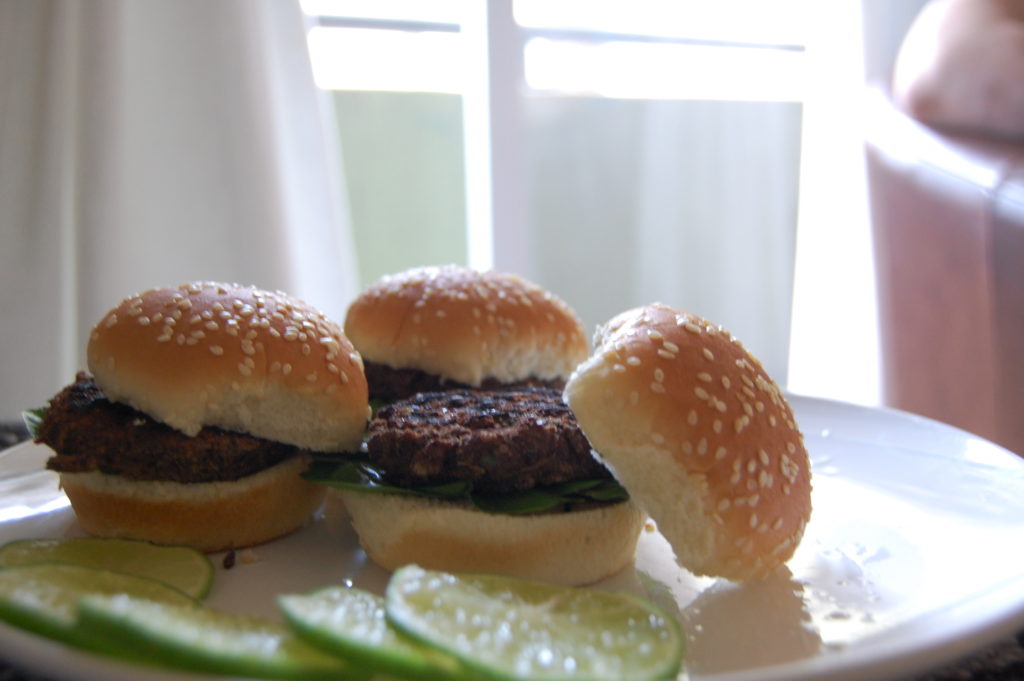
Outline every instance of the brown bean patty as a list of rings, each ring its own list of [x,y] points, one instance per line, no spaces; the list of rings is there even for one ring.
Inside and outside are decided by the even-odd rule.
[[[485,378],[480,387],[471,386],[416,369],[402,368],[394,368],[387,365],[370,361],[364,359],[364,367],[369,387],[371,401],[389,402],[410,397],[418,393],[438,392],[452,390],[476,389],[487,390],[512,389],[532,387],[549,387],[561,390],[564,386],[564,379],[543,380],[536,378],[530,378],[507,384],[492,378]]]
[[[61,472],[82,472],[97,471],[136,480],[161,480],[187,483],[236,480],[269,467],[304,451],[293,446],[210,427],[203,428],[195,437],[190,437],[126,405],[109,401],[88,374],[80,373],[75,382],[65,388],[51,400],[35,441],[49,446],[56,454],[47,461],[47,468]]]
[[[497,493],[519,491],[577,480],[608,479],[612,475],[592,456],[590,446],[558,391],[550,388],[498,391],[462,390],[419,394],[381,408],[370,425],[367,447],[370,460],[392,484],[408,487],[435,485],[458,481],[470,481],[478,491]]]

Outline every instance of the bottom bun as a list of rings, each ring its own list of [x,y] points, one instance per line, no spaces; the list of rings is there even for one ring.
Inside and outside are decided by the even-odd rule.
[[[60,474],[61,484],[84,531],[95,536],[145,540],[159,544],[192,546],[206,553],[255,545],[287,534],[304,525],[323,502],[325,489],[299,477],[309,463],[304,457],[292,457],[272,467],[235,481],[196,483],[187,484],[167,481],[139,481],[97,472]]]
[[[350,515],[364,551],[379,566],[392,571],[404,565],[415,564],[427,569],[455,572],[493,573],[566,585],[579,585],[593,583],[615,574],[633,562],[638,539],[646,520],[645,514],[630,501],[572,512],[517,516],[488,513],[461,505],[422,497],[368,493],[346,490],[337,490]]]

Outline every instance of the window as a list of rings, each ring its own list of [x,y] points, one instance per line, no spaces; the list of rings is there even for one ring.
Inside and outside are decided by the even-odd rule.
[[[548,93],[634,98],[678,98],[793,101],[801,98],[805,33],[799,1],[721,0],[713,3],[672,0],[642,0],[635,2],[589,2],[585,0],[517,0],[512,4],[514,24],[496,29],[511,31],[522,50],[524,84],[535,94]],[[319,24],[310,31],[310,47],[318,84],[325,89],[464,93],[467,87],[466,64],[472,61],[463,31],[469,4],[455,0],[425,2],[338,0],[303,0],[303,7]]]
[[[805,0],[631,0],[475,0],[435,2],[391,0],[303,0],[314,21],[309,41],[317,82],[336,97],[363,281],[413,265],[447,261],[519,272],[568,299],[590,329],[620,310],[659,299],[719,320],[744,340],[777,376],[785,376],[794,262],[802,110],[806,65]]]

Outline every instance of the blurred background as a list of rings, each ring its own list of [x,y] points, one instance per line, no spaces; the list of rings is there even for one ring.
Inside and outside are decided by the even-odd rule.
[[[107,309],[137,290],[195,279],[225,280],[287,290],[341,319],[349,302],[369,281],[410,266],[453,262],[518,273],[556,292],[576,309],[589,330],[626,308],[659,301],[708,317],[733,331],[790,391],[866,404],[880,402],[878,319],[863,153],[863,107],[868,83],[887,78],[900,41],[921,0],[637,0],[626,3],[573,0],[185,0],[0,0],[0,255],[3,328],[0,343],[0,417],[9,420],[44,401],[81,368],[88,329]]]

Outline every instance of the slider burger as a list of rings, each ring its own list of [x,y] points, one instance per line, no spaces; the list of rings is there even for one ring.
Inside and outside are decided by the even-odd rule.
[[[811,513],[810,461],[789,403],[758,361],[727,331],[700,318],[658,304],[621,313],[597,332],[595,353],[575,371],[565,387],[565,398],[594,449],[640,507],[647,512],[674,549],[679,564],[695,573],[741,580],[763,577],[794,555]]]
[[[364,359],[371,401],[386,402],[424,392],[460,388],[489,389],[528,386],[547,386],[561,388],[574,367],[589,355],[588,340],[574,311],[558,297],[536,285],[511,274],[478,271],[460,266],[414,268],[382,279],[363,292],[349,307],[344,330]]]
[[[301,478],[313,453],[358,449],[370,412],[361,360],[339,326],[306,304],[281,293],[217,283],[190,283],[177,288],[158,288],[129,297],[107,313],[93,328],[87,347],[88,370],[51,400],[39,422],[35,440],[55,450],[46,467],[57,472],[82,529],[93,535],[132,538],[215,551],[252,545],[289,533],[304,524],[323,501],[324,489]]]
[[[364,458],[319,465],[306,478],[337,487],[367,556],[389,571],[408,563],[439,570],[499,573],[563,584],[591,583],[613,574],[632,562],[638,537],[646,518],[605,467],[598,463],[561,396],[561,388],[574,367],[589,354],[581,322],[562,300],[517,276],[452,267],[418,268],[381,280],[352,304],[346,320],[346,332],[364,358],[372,396],[383,403],[369,426]]]

